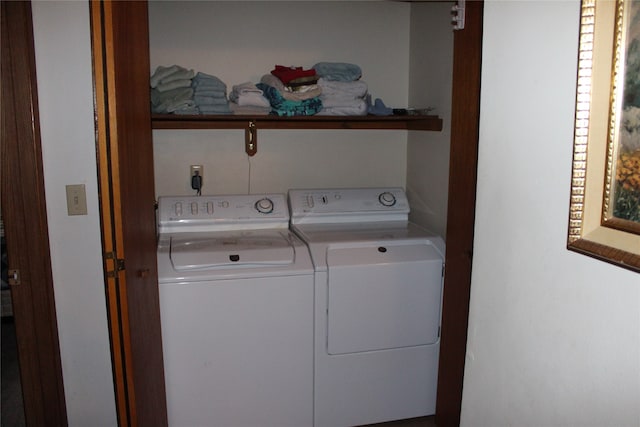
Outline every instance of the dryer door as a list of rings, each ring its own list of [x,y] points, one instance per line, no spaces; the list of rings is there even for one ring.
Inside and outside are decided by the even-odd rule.
[[[431,244],[423,243],[374,242],[358,245],[330,247],[328,251],[328,338],[328,354],[342,354],[431,344],[437,342],[439,334],[443,259]]]

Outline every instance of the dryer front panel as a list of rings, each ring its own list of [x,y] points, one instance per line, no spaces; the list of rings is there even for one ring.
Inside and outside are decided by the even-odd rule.
[[[370,242],[358,245],[330,247],[327,254],[328,268],[327,305],[328,309],[327,332],[328,353],[334,355],[432,344],[438,341],[439,335],[443,261],[438,251],[428,243]]]

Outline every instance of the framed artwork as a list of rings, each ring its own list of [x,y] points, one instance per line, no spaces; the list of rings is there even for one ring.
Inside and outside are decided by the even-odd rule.
[[[640,0],[582,0],[578,63],[574,141],[568,244],[568,248],[640,273]]]

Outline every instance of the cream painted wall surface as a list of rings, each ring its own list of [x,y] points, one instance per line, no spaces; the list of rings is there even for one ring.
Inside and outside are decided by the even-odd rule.
[[[68,1],[34,1],[33,15],[42,147],[46,198],[55,299],[68,421],[69,426],[112,426],[117,425],[112,377],[101,254],[93,110],[93,96],[88,2]],[[65,189],[67,184],[85,184],[87,194],[88,216],[67,216]]]
[[[453,54],[453,31],[451,23],[451,2],[441,3],[411,3],[411,48],[409,105],[415,108],[433,107],[433,113],[443,118],[443,130],[439,132],[410,132],[408,137],[407,158],[407,194],[411,207],[410,220],[444,237],[446,233],[448,191],[451,109]]]
[[[579,0],[567,1],[489,1],[485,2],[479,160],[476,225],[470,314],[461,425],[470,427],[535,426],[606,426],[627,427],[640,426],[640,275],[566,250],[579,22]]]
[[[388,106],[408,107],[410,4],[401,2],[323,1],[290,2],[232,1],[187,2],[157,1],[149,4],[151,73],[157,66],[176,64],[217,76],[225,82],[229,93],[234,85],[249,81],[256,83],[277,64],[301,66],[306,69],[321,61],[356,63],[363,69],[362,80],[366,82],[373,98],[381,97]],[[154,135],[156,195],[193,194],[189,180],[189,164],[204,164],[203,194],[222,194],[254,192],[284,192],[291,188],[377,186],[406,186],[407,131],[258,131],[258,154],[250,158],[244,153],[244,131],[175,131],[155,130]]]

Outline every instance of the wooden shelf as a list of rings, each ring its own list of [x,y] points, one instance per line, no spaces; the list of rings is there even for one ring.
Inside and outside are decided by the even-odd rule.
[[[152,115],[152,129],[247,129],[250,123],[257,129],[362,129],[442,131],[442,119],[437,116],[429,115],[357,116],[305,116],[283,117],[268,115],[261,116],[239,115],[207,115],[187,116],[166,114],[168,115]]]

